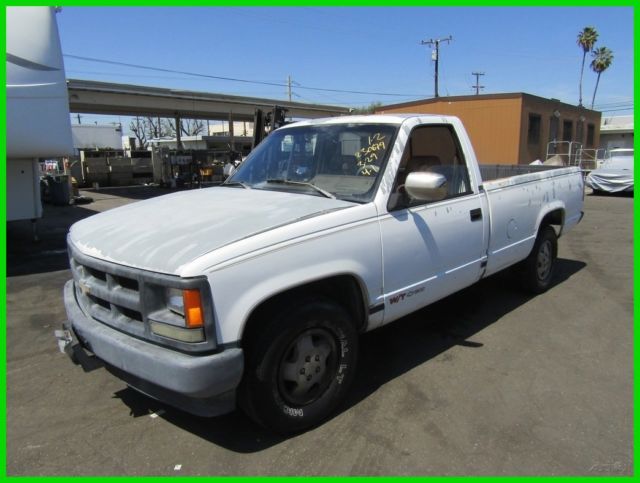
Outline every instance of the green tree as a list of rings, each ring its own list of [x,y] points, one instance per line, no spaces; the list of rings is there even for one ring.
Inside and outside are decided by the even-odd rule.
[[[586,57],[587,53],[591,51],[596,42],[598,37],[598,33],[594,27],[588,26],[583,29],[578,35],[577,40],[577,44],[583,49],[583,54],[579,86],[579,106],[582,106],[582,91],[583,77],[585,62]]]
[[[601,74],[611,66],[614,57],[612,52],[609,48],[605,47],[601,47],[596,49],[592,52],[593,59],[590,65],[592,70],[597,74],[597,79],[594,91],[591,105],[591,109],[593,109],[597,90]]]
[[[365,107],[355,108],[351,113],[355,115],[364,114],[371,114],[375,113],[375,111],[383,105],[381,102],[372,102],[372,103]]]

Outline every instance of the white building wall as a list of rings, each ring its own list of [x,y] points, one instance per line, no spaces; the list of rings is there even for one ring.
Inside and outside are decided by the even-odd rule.
[[[600,148],[607,150],[618,148],[634,148],[634,117],[630,115],[628,116],[611,116],[602,118],[600,132]]]
[[[85,149],[92,149],[105,148],[117,150],[123,149],[122,142],[122,132],[120,126],[108,125],[87,125],[77,124],[72,126],[73,145],[76,150]]]
[[[250,137],[253,136],[253,122],[234,121],[233,126],[234,136],[246,136]],[[217,123],[209,125],[209,136],[224,135],[229,135],[229,123],[225,121],[222,121]]]

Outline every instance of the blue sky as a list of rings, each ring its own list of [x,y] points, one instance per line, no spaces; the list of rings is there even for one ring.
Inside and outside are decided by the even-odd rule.
[[[358,107],[375,102],[390,104],[433,96],[434,88],[434,68],[430,49],[419,41],[453,35],[453,42],[441,45],[439,95],[473,95],[474,70],[487,73],[481,79],[483,93],[524,92],[577,104],[581,50],[576,44],[577,33],[586,26],[594,26],[600,34],[597,46],[608,46],[614,53],[614,63],[601,77],[595,105],[609,115],[633,113],[633,9],[629,7],[414,7],[410,8],[372,7],[348,8],[303,7],[295,8],[271,7],[183,7],[65,7],[57,17],[64,54],[247,80],[284,84],[276,86],[198,78],[179,74],[138,69],[64,57],[68,77],[282,99],[287,99],[286,79],[290,75],[293,81],[293,100]],[[584,79],[584,103],[589,107],[597,76],[588,68],[588,55]],[[311,88],[380,93],[368,94],[317,91]],[[112,121],[117,118],[87,116],[86,120]]]

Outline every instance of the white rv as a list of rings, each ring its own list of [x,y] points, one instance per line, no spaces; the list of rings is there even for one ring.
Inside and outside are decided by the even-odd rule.
[[[6,109],[7,221],[38,218],[43,215],[40,197],[38,159],[45,157],[58,157],[72,154],[73,148],[70,123],[68,98],[62,54],[56,19],[56,9],[49,7],[6,7],[6,88],[7,102]]]

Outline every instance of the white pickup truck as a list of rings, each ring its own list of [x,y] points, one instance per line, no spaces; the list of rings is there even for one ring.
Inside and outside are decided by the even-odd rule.
[[[194,414],[214,416],[233,410],[237,404],[259,423],[281,433],[302,431],[326,419],[342,401],[355,375],[359,334],[391,322],[516,263],[525,287],[539,294],[550,287],[557,253],[557,237],[578,223],[582,216],[584,185],[579,167],[479,166],[465,130],[458,118],[428,115],[391,116],[373,115],[335,118],[294,123],[270,133],[223,186],[175,193],[104,212],[72,225],[68,238],[72,278],[63,289],[68,321],[56,335],[61,349],[74,356],[91,353],[133,388]]]

